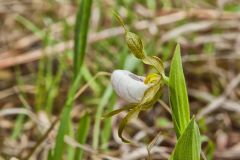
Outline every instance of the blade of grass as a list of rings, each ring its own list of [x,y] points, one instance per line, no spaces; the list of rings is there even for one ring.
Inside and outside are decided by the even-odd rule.
[[[90,72],[88,68],[84,65],[82,67],[82,71],[81,69],[83,76],[83,77],[86,81],[87,82],[91,81],[90,85],[89,83],[91,89],[95,92],[94,93],[96,96],[100,94],[101,89],[97,82],[95,80],[91,80],[93,79],[93,77]]]
[[[112,122],[112,118],[107,118],[109,119],[105,119],[103,123],[103,127],[101,133],[101,149],[106,150],[108,146],[112,131],[111,122]],[[107,111],[107,113],[112,111],[116,101],[116,97],[115,94],[112,94],[110,99],[109,104]]]
[[[35,98],[36,104],[37,105],[34,105],[37,111],[41,110],[43,105],[44,107],[45,105],[45,96],[42,95],[46,95],[48,93],[46,89],[48,84],[51,84],[52,78],[52,70],[51,68],[52,64],[52,60],[47,58],[43,56],[40,61],[38,66],[39,66],[38,74],[37,79],[37,93]],[[28,19],[22,16],[17,16],[16,20],[20,23],[26,28],[32,32],[39,37],[43,42],[45,48],[53,43],[53,39],[49,33],[45,29],[44,31],[42,30]]]
[[[74,50],[74,69],[75,77],[81,71],[80,67],[81,68],[85,55],[86,46],[87,40],[87,34],[89,26],[89,21],[91,12],[91,8],[92,0],[81,0],[78,11],[76,21],[75,27],[75,31]]]
[[[60,83],[64,70],[65,69],[63,64],[62,63],[60,59],[60,65],[55,76],[53,78],[51,82],[51,86],[50,84],[48,91],[48,95],[46,99],[46,109],[45,109],[49,114],[52,113],[53,104],[56,97],[57,97]]]
[[[12,139],[16,139],[21,133],[23,126],[25,118],[25,115],[18,115],[17,118],[16,122],[15,122],[13,131],[12,132],[11,137]],[[17,66],[16,71],[16,78],[18,86],[19,91],[20,89],[19,97],[22,97],[20,98],[25,99],[26,95],[25,95],[23,91],[22,93],[22,87],[21,87],[24,83],[22,79],[21,78],[21,72],[19,68]],[[24,106],[24,107],[28,108],[29,107],[23,104]]]
[[[50,57],[43,57],[44,61],[44,69],[45,73],[44,73],[43,77],[45,92],[42,94],[47,95],[47,98],[44,97],[43,103],[42,106],[45,106],[46,109],[45,110],[49,113],[51,112],[52,104],[54,100],[55,96],[54,91],[55,93],[55,79],[59,78],[58,77],[58,75],[53,75],[53,67],[52,58]],[[44,37],[45,44],[50,45],[51,41],[50,40],[48,34]],[[59,73],[61,67],[59,67],[57,72]]]
[[[13,129],[11,137],[12,139],[16,139],[20,134],[22,130],[24,122],[25,116],[26,115],[20,114],[22,115],[18,115],[16,121],[14,125],[14,129]]]
[[[79,74],[75,79],[68,93],[67,100],[64,106],[63,111],[61,117],[60,124],[57,135],[56,140],[56,142],[54,150],[53,160],[57,160],[62,159],[62,156],[64,148],[64,137],[68,130],[69,130],[69,126],[68,124],[70,117],[70,112],[71,112],[74,100],[74,97],[76,92],[79,87],[79,84],[81,79],[81,75]]]
[[[90,126],[90,122],[91,118],[89,113],[85,113],[85,114],[80,120],[77,132],[77,139],[78,143],[83,144],[86,142],[87,137],[89,130]],[[83,158],[83,150],[79,148],[76,149],[76,150],[74,159],[77,160],[82,160]]]
[[[23,25],[25,27],[32,32],[37,36],[40,38],[43,38],[44,36],[44,32],[33,23],[31,23],[33,22],[24,17],[19,15],[19,16],[16,17],[16,21],[17,21]]]
[[[68,146],[67,149],[67,160],[73,160],[74,159],[75,149],[73,146]],[[74,138],[74,130],[73,125],[71,120],[70,118],[68,124],[69,122],[69,129],[68,133],[69,137]]]
[[[43,105],[44,101],[44,96],[43,96],[46,91],[45,85],[44,81],[45,82],[44,78],[45,60],[44,58],[41,58],[38,64],[39,69],[38,70],[36,83],[36,87],[35,102],[35,106],[34,104],[36,111],[39,111]]]
[[[174,126],[178,139],[187,126],[190,120],[190,112],[189,107],[188,98],[185,80],[182,65],[180,51],[180,47],[181,46],[177,45],[172,61],[170,71],[169,83],[170,95],[170,102],[172,110],[172,116],[174,124]]]
[[[89,19],[90,17],[92,0],[82,0],[80,4],[79,5],[78,13],[76,18],[75,31],[74,52],[74,80],[72,85],[70,88],[67,98],[67,100],[64,106],[60,123],[60,125],[57,136],[56,140],[56,144],[54,150],[53,160],[58,160],[62,159],[62,156],[64,148],[64,136],[68,130],[69,129],[68,122],[70,118],[70,113],[72,109],[75,95],[76,92],[79,87],[82,75],[80,73],[85,54],[86,45],[87,41],[87,36],[89,24]]]
[[[103,95],[103,97],[100,102],[98,107],[97,108],[96,114],[95,116],[95,120],[93,132],[93,148],[96,149],[98,148],[99,144],[100,127],[100,124],[103,112],[104,107],[108,104],[110,98],[113,92],[111,85],[108,85],[108,86]]]

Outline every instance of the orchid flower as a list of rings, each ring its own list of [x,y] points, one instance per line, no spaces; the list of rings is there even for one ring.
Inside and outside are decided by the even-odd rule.
[[[145,91],[152,85],[150,84],[145,84],[144,81],[147,78],[140,76],[138,76],[126,70],[116,70],[112,73],[111,78],[111,82],[113,87],[115,91],[118,95],[119,96],[125,100],[130,103],[139,103],[141,100],[143,96]]]
[[[146,77],[139,76],[125,70],[116,70],[112,73],[111,78],[111,83],[115,91],[118,95],[129,103],[129,104],[125,106],[111,112],[103,116],[106,118],[110,117],[119,113],[123,111],[129,111],[120,123],[118,133],[119,137],[121,138],[123,142],[129,143],[130,141],[126,139],[122,136],[123,131],[125,127],[132,118],[137,117],[140,112],[144,110],[150,109],[157,102],[160,97],[162,93],[162,89],[165,83],[168,83],[168,79],[164,73],[164,68],[161,59],[155,56],[146,56],[144,50],[142,41],[140,37],[134,33],[128,31],[125,26],[121,18],[117,15],[115,15],[118,20],[122,25],[125,30],[125,37],[128,47],[135,57],[141,60],[144,64],[150,65],[154,67],[157,73],[151,73]]]

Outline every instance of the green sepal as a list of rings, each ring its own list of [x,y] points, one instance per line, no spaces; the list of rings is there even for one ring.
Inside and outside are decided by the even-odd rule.
[[[153,66],[159,73],[160,74],[164,74],[164,68],[163,63],[161,59],[155,56],[147,56],[142,59],[143,63],[145,63],[145,64]]]
[[[144,49],[143,44],[141,39],[137,34],[127,31],[125,37],[128,47],[134,55],[135,57],[139,59],[143,59],[145,57],[143,47]]]
[[[123,111],[132,109],[136,107],[138,105],[136,104],[130,104],[125,106],[124,106],[118,109],[112,111],[102,116],[102,118],[105,118],[103,119],[108,118],[109,118]]]
[[[160,96],[162,92],[161,88],[163,87],[163,82],[160,78],[158,81],[146,90],[142,99],[140,103],[138,104],[141,106],[150,105],[148,104],[154,105],[152,104],[156,103]]]
[[[135,108],[128,113],[127,114],[122,120],[120,123],[118,131],[118,135],[121,139],[122,141],[126,143],[130,143],[130,141],[123,137],[122,132],[123,134],[123,131],[128,123],[129,123],[130,120],[138,116],[139,112],[140,112],[140,108],[138,107]]]

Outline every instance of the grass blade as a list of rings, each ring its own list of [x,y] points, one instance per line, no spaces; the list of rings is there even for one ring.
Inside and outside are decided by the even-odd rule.
[[[89,25],[89,21],[91,12],[91,8],[92,0],[81,0],[78,11],[76,20],[75,31],[74,50],[74,71],[75,77],[81,71],[80,67],[81,68],[85,55],[86,46],[87,40],[87,36]]]
[[[64,137],[67,133],[69,129],[69,125],[70,113],[71,112],[74,99],[75,94],[79,86],[80,78],[81,80],[81,75],[79,74],[74,81],[74,82],[69,91],[66,103],[65,103],[61,117],[60,124],[58,131],[57,137],[56,138],[56,142],[54,150],[53,160],[58,160],[62,158],[62,156],[64,148]]]
[[[90,82],[89,84],[90,88],[95,92],[93,92],[95,96],[96,94],[96,96],[100,95],[101,88],[100,85],[95,81],[97,80],[91,80],[95,77],[93,76],[92,76],[89,70],[86,66],[87,65],[83,65],[81,71],[81,72],[83,75],[83,77],[86,81],[86,83]]]
[[[79,74],[81,69],[85,54],[86,45],[87,41],[87,36],[89,25],[89,19],[90,17],[92,0],[82,0],[79,6],[78,13],[76,19],[75,31],[74,52],[74,82],[69,91],[66,103],[65,104],[62,115],[58,132],[56,140],[56,143],[54,151],[53,160],[57,160],[62,159],[62,156],[64,148],[64,136],[67,132],[69,129],[68,122],[70,118],[70,114],[72,107],[75,95],[76,92],[79,87],[79,85],[81,78],[81,74]]]
[[[109,147],[110,140],[112,133],[112,118],[108,118],[104,120],[103,121],[103,122],[101,134],[101,150],[107,150]],[[113,93],[110,98],[109,103],[107,107],[107,112],[111,112],[113,109],[115,105],[116,101],[116,97]]]
[[[25,119],[25,115],[18,115],[15,123],[14,126],[13,133],[12,131],[11,138],[13,139],[17,139],[19,135],[20,135],[23,128],[24,121]]]
[[[69,145],[68,147],[67,145],[67,149],[66,153],[67,151],[67,157],[66,155],[67,159],[68,160],[74,160],[75,150],[75,148],[74,147]],[[74,138],[74,127],[72,122],[70,118],[69,117],[68,128],[69,126],[68,135],[69,137]]]
[[[44,39],[42,38],[44,38],[44,34],[42,30],[33,23],[28,19],[24,17],[19,15],[19,16],[16,17],[16,21],[17,21],[23,25],[29,30],[34,33],[34,34],[40,38]]]
[[[97,108],[97,109],[95,117],[95,121],[93,131],[93,148],[96,149],[97,149],[99,145],[100,125],[100,124],[103,112],[104,107],[107,105],[110,98],[113,92],[113,90],[111,86],[112,85],[108,85],[108,86],[104,93],[103,97],[100,102],[98,107]]]
[[[169,82],[170,96],[170,102],[172,110],[172,114],[174,125],[175,130],[178,138],[181,135],[187,126],[190,120],[190,115],[188,98],[185,80],[182,66],[180,50],[180,46],[178,45],[177,44],[171,65]]]
[[[83,144],[86,142],[87,137],[89,130],[90,126],[90,122],[91,118],[89,113],[86,113],[80,120],[77,133],[77,139],[78,143]],[[77,148],[76,151],[74,159],[77,160],[82,160],[83,158],[83,150],[81,148]]]

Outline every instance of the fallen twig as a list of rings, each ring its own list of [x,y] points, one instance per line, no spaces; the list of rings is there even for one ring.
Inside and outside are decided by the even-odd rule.
[[[230,93],[232,93],[232,92],[237,86],[240,82],[240,74],[238,74],[229,84],[226,88],[225,92],[220,96],[219,97],[214,99],[205,107],[198,113],[196,117],[197,119],[201,119],[204,116],[216,110],[219,106],[225,102]]]
[[[54,121],[46,132],[38,141],[31,151],[32,152],[28,152],[30,153],[25,157],[21,159],[25,160],[29,160],[34,153],[38,147],[39,146],[46,140],[50,132],[53,130],[59,119],[59,118],[55,119]]]

